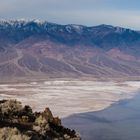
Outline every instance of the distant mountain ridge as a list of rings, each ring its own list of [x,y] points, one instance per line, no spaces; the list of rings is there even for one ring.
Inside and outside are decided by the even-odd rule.
[[[140,44],[140,32],[132,30],[119,27],[114,27],[110,25],[107,25],[103,24],[98,26],[86,27],[88,26],[70,24],[68,25],[60,25],[44,21],[45,22],[40,22],[35,20],[27,21],[22,20],[20,21],[16,20],[18,21],[1,21],[0,24],[0,38],[7,38],[13,41],[19,42],[23,40],[32,36],[42,36],[49,39],[49,40],[56,41],[60,43],[72,46],[79,44],[80,45],[84,45],[97,46],[101,48],[108,49],[118,46],[120,48],[127,46],[137,45],[138,47]]]
[[[103,24],[98,26],[89,27],[81,25],[76,25],[72,24],[66,25],[60,25],[44,21],[45,22],[40,22],[36,20],[27,21],[23,20],[19,20],[15,21],[0,21],[0,77],[11,76],[19,77],[30,76],[47,76],[52,77],[79,76],[92,76],[97,78],[104,77],[117,77],[140,76],[140,32],[128,29]]]

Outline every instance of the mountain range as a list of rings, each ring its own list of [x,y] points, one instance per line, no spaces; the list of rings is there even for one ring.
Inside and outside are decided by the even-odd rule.
[[[135,77],[140,77],[140,32],[129,29],[107,25],[103,25],[88,27],[87,26],[71,24],[67,25],[60,25],[44,21],[45,22],[41,22],[34,20],[30,21],[20,20],[15,21],[0,21],[0,77],[39,77],[75,77],[112,78]]]

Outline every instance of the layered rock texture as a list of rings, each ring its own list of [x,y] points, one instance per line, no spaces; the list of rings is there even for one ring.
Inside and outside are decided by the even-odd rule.
[[[107,25],[102,25],[91,27],[84,26],[80,25],[60,25],[47,22],[25,21],[1,21],[0,24],[0,77],[13,77],[56,77],[76,77],[87,76],[97,78],[108,77],[112,78],[115,77],[136,77],[140,76],[140,32],[132,30],[119,27],[115,27]]]
[[[1,101],[0,102],[0,140],[80,140],[80,138],[76,133],[74,130],[71,130],[62,126],[61,121],[58,117],[54,118],[49,108],[47,108],[43,111],[45,112],[36,112],[34,113],[30,107],[31,106],[22,106],[21,102],[19,102],[15,100],[3,100]]]

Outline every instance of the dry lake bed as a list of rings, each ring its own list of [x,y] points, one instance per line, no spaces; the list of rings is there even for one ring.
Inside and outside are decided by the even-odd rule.
[[[122,82],[106,81],[100,82],[102,81],[72,80],[53,80],[48,81],[42,81],[26,82],[18,83],[0,84],[0,99],[17,99],[23,102],[23,104],[27,104],[32,106],[34,110],[39,111],[43,110],[45,107],[49,107],[52,111],[55,116],[60,116],[61,118],[66,117],[72,114],[79,113],[101,110],[108,107],[113,103],[123,99],[126,99],[134,97],[138,90],[140,90],[140,81],[128,81]]]

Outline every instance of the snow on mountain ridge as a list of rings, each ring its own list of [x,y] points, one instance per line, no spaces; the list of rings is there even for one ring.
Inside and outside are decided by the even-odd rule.
[[[136,32],[133,30],[132,30],[116,26],[116,27],[114,26],[102,24],[97,26],[86,26],[75,24],[60,25],[60,24],[53,23],[46,21],[42,21],[35,19],[37,20],[30,20],[21,19],[17,20],[0,20],[0,29],[14,29],[16,32],[16,29],[20,29],[24,30],[33,31],[33,30],[39,32],[44,31],[56,33],[59,32],[65,32],[70,34],[75,33],[80,35],[84,33],[84,34],[86,33],[95,34],[103,36],[111,33],[111,32],[113,33],[122,34],[126,32]],[[140,32],[138,32],[136,31],[138,33]]]

